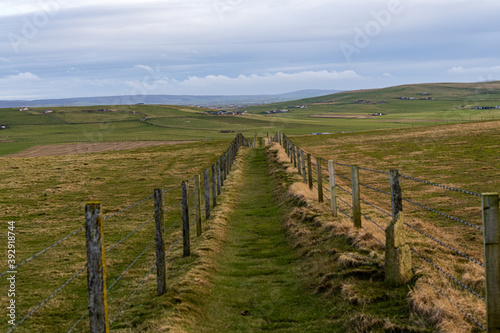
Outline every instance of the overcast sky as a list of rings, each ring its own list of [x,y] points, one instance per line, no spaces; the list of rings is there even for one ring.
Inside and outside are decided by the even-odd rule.
[[[345,90],[382,87],[410,83],[443,82],[473,82],[500,79],[500,1],[494,0],[241,0],[71,0],[1,0],[0,5],[0,99],[31,99],[143,94],[251,94],[278,93],[304,89],[322,89]]]

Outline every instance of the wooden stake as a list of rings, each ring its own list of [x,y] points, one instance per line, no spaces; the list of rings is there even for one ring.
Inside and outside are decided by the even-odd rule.
[[[90,333],[109,333],[107,297],[105,254],[103,236],[103,222],[101,212],[101,206],[99,202],[88,202],[85,207],[86,246],[87,252],[87,274],[89,306]]]
[[[157,282],[157,291],[158,295],[162,295],[166,293],[167,289],[166,282],[166,251],[165,244],[163,239],[164,229],[164,207],[163,190],[159,189],[154,189],[154,195],[155,209],[154,213],[155,219],[155,232],[156,254]]]

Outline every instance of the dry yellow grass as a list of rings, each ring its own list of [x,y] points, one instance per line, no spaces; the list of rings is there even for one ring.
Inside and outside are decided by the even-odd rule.
[[[467,291],[463,290],[437,270],[412,253],[414,267],[419,278],[409,294],[409,303],[416,316],[423,316],[435,323],[435,329],[444,332],[469,332],[477,330],[478,326],[471,321],[455,305],[469,313],[480,322],[484,323],[486,317],[484,303]],[[479,294],[485,294],[484,267],[463,259],[450,249],[440,246],[433,240],[407,227],[410,244],[440,267],[455,276]],[[370,250],[383,264],[383,246],[372,237],[374,237],[385,244],[385,233],[379,227],[363,218],[363,229],[356,230],[349,219],[339,212],[339,217],[323,223],[322,227],[330,233],[331,237],[346,236],[350,238],[354,246]],[[477,242],[481,235],[474,236],[468,233],[469,240],[475,240],[470,243],[464,240],[463,229],[461,225],[445,227],[436,225],[411,214],[405,214],[407,223],[482,262],[482,249],[481,242]],[[308,205],[323,212],[328,212],[330,203],[326,202],[322,205],[317,204],[317,193],[310,191],[307,185],[298,181],[290,186],[290,193],[306,200]],[[312,237],[301,227],[292,221],[287,224],[299,245],[308,242]],[[368,205],[362,204],[363,211],[384,229],[390,219]],[[273,148],[277,153],[278,162],[285,164],[286,172],[297,171],[290,166],[290,161],[284,150],[278,146]],[[390,207],[390,202],[383,196],[373,194],[362,197],[379,207]],[[348,254],[343,254],[337,258],[343,266],[356,265],[358,259]],[[344,285],[341,290],[348,297],[363,303],[350,285]],[[447,197],[437,197],[436,202],[440,204],[446,204],[455,199]],[[339,178],[337,184],[350,190],[350,182]],[[345,201],[350,202],[351,198],[347,193],[337,190]],[[445,292],[446,298],[427,283],[429,282]],[[382,176],[375,173],[370,181],[377,183]],[[481,211],[476,207],[461,207],[465,211]],[[493,128],[493,124],[481,124],[477,126],[481,131],[484,127]],[[424,135],[443,135],[432,131],[424,131]],[[432,192],[440,190],[429,186],[426,191]],[[448,131],[457,131],[464,130],[459,128],[449,128]],[[343,209],[349,212],[348,207],[339,203]],[[295,212],[295,216],[299,216],[305,212]]]

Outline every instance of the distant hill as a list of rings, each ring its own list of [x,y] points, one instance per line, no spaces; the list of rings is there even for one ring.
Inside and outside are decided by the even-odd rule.
[[[335,93],[341,91],[330,90],[310,89],[278,94],[252,95],[157,95],[135,96],[113,96],[54,99],[32,100],[22,100],[0,101],[0,108],[15,107],[23,107],[74,106],[111,105],[126,105],[142,103],[147,104],[179,105],[224,106],[233,104],[238,105],[249,105],[273,103],[292,100],[315,97]]]

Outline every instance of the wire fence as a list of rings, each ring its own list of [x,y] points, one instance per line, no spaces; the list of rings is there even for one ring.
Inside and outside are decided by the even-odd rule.
[[[160,219],[156,211],[151,218],[147,218],[121,237],[114,234],[109,238],[120,238],[102,252],[108,255],[118,248],[126,243],[130,243],[120,253],[120,260],[111,260],[109,266],[106,259],[107,280],[113,282],[106,288],[106,292],[116,291],[119,295],[111,304],[111,308],[119,306],[118,310],[114,313],[112,318],[106,325],[111,325],[115,323],[120,314],[124,312],[132,299],[147,282],[149,277],[157,266],[157,263],[147,265],[149,268],[138,283],[134,286],[132,291],[127,295],[127,290],[131,287],[129,282],[125,284],[119,282],[125,278],[134,280],[144,268],[138,266],[139,262],[147,263],[152,254],[151,249],[155,243],[155,238],[145,244],[143,239],[152,237],[145,235],[137,237],[142,230],[152,230],[147,227],[152,225],[152,221]],[[163,222],[163,236],[167,239],[172,235],[182,234],[174,238],[171,245],[166,249],[165,254],[172,252],[182,239],[186,237],[183,231],[177,228],[183,219],[182,212],[183,201],[188,205],[188,221],[190,218],[192,226],[198,218],[201,219],[201,207],[196,206],[203,200],[195,200],[197,192],[201,194],[201,189],[195,188],[195,181],[186,181],[187,194],[186,198],[179,202],[175,202],[179,196],[178,191],[184,184],[162,190],[162,202],[167,201],[172,203],[164,209],[161,218]],[[25,315],[13,325],[9,326],[7,332],[13,332],[27,321],[78,278],[85,276],[84,272],[90,269],[88,263],[82,263],[82,267],[57,287],[39,303],[30,307]],[[218,161],[219,169],[217,175],[218,187],[229,172],[229,167],[234,161],[240,146],[249,145],[249,141],[240,134],[238,134],[227,150],[227,154],[221,155]],[[1,273],[0,277],[17,272],[18,268],[35,261],[39,257],[80,233],[87,227],[82,226],[43,249],[24,259],[18,265],[11,265],[9,270]],[[151,212],[151,208],[147,204],[155,195],[151,195],[114,212],[102,217],[102,221],[119,218],[137,208]],[[67,332],[72,332],[80,326],[85,317],[89,315],[89,309],[78,316],[77,320],[73,323]],[[130,255],[142,242],[144,246],[141,252],[135,255],[133,260],[127,264],[121,259],[125,254]],[[114,304],[124,297],[125,301],[120,305]],[[211,196],[219,196],[216,191]],[[168,240],[164,240],[163,245],[165,247]],[[120,224],[113,223],[114,226],[120,226]],[[127,265],[124,269],[119,267]],[[210,182],[210,178],[204,180]],[[119,289],[117,285],[123,285]],[[157,203],[155,198],[155,208]],[[87,242],[91,241],[87,237]],[[85,306],[82,301],[81,306]],[[201,183],[197,186],[202,187]],[[89,285],[89,294],[91,289]]]
[[[442,262],[452,262],[458,258],[466,262],[470,262],[484,270],[485,266],[483,258],[477,258],[478,254],[482,257],[482,234],[478,234],[479,242],[471,244],[467,238],[469,234],[468,227],[479,232],[484,232],[481,222],[472,222],[462,217],[455,216],[454,212],[460,212],[462,207],[457,203],[451,210],[449,206],[429,207],[436,204],[436,200],[429,199],[411,184],[406,184],[406,194],[400,198],[401,204],[411,214],[405,213],[404,225],[412,243],[409,249],[426,265],[433,268],[437,274],[446,278],[451,282],[450,289],[454,285],[477,298],[484,304],[486,298],[481,295],[485,292],[484,287],[479,291],[477,285],[469,286],[467,282],[463,280],[463,269],[454,265],[447,265],[447,270],[428,257],[433,256],[440,257]],[[315,168],[300,171],[310,172],[313,178],[309,186],[319,191],[316,178],[320,175],[324,181],[335,184],[335,188],[341,190],[332,195],[329,187],[322,188],[331,194],[329,201],[334,200],[336,204],[332,206],[352,221],[355,221],[356,210],[358,205],[360,218],[369,224],[362,224],[361,228],[372,234],[373,238],[382,246],[386,248],[385,237],[387,226],[396,218],[394,210],[393,173],[359,166],[336,162],[332,162],[333,166],[347,167],[351,169],[351,175],[328,168],[321,167],[321,175],[316,172]],[[483,196],[475,192],[454,187],[440,184],[397,173],[402,180],[418,183],[422,186],[429,186],[467,197],[475,198]],[[280,141],[286,149],[287,145],[294,147],[288,152],[292,155],[294,151],[302,152],[313,160],[318,161],[324,161],[328,159],[314,155],[295,145],[284,133],[274,141]],[[439,290],[439,294],[447,300],[462,314],[481,329],[485,329],[485,325],[466,310],[457,304],[445,291]],[[365,176],[366,182],[359,182],[361,197],[357,189],[352,188],[354,179],[359,180],[361,176]],[[452,245],[444,239],[464,240],[460,246]],[[466,228],[459,229],[448,224],[445,220],[457,222]],[[332,173],[336,179],[329,179]],[[359,203],[354,203],[357,195]],[[438,217],[446,219],[443,221],[437,219]],[[381,234],[383,238],[378,238],[377,234]],[[360,171],[367,174],[359,175]],[[307,177],[303,174],[305,183]]]

